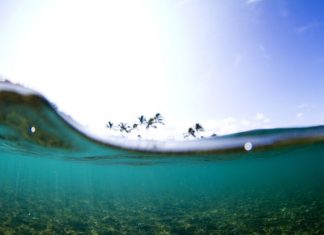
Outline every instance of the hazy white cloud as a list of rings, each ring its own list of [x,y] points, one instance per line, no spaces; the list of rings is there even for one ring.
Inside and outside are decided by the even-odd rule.
[[[300,112],[295,115],[297,116],[295,117],[300,118],[305,114],[303,112]]]
[[[251,125],[251,122],[247,120],[243,119],[242,121],[241,119],[241,123],[243,126],[247,126]]]
[[[213,134],[211,133],[215,133],[218,135],[222,135],[234,133],[251,130],[256,129],[270,128],[271,126],[268,124],[272,121],[267,116],[262,113],[257,113],[255,117],[248,119],[239,119],[232,117],[228,117],[221,120],[210,120],[203,123],[202,123],[205,129],[206,133],[207,136]]]
[[[318,110],[318,105],[314,104],[307,103],[303,103],[296,106],[297,113],[296,111],[296,118],[301,120],[303,118],[304,121],[307,115],[307,119],[308,118],[313,115],[309,115],[312,114],[318,116],[319,108]]]
[[[241,131],[242,129],[239,124],[241,123],[235,118],[233,117],[228,117],[221,120],[210,120],[205,122],[204,125],[205,130],[207,135],[215,133],[218,135],[223,135],[227,134],[234,133]]]
[[[188,4],[189,3],[195,0],[180,0],[176,2],[175,5],[177,7],[181,7]]]
[[[302,104],[297,105],[298,110],[299,109],[303,109],[309,106],[310,105],[304,103]]]
[[[269,118],[265,115],[262,113],[257,113],[255,117],[255,121],[262,123],[265,123],[266,124],[271,122],[270,118]]]
[[[238,66],[242,63],[243,57],[243,55],[239,53],[234,56],[233,68],[237,67]]]
[[[264,114],[260,113],[257,113],[255,117],[256,122],[257,121],[260,121],[264,119],[265,118]]]
[[[323,26],[324,26],[324,22],[317,21],[313,21],[313,22],[300,26],[296,28],[295,27],[295,32],[299,34],[302,34],[312,29],[317,28]]]
[[[259,49],[263,58],[265,59],[269,59],[270,57],[270,56],[267,51],[265,47],[263,46],[265,45],[260,44],[259,47]]]
[[[315,108],[318,106],[314,104],[310,104],[305,103],[297,105],[297,109],[309,109],[307,110]]]
[[[246,0],[246,4],[252,5],[250,4],[256,4],[261,2],[264,0]]]

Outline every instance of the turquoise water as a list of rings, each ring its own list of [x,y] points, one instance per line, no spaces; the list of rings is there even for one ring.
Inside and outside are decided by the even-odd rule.
[[[106,141],[94,139],[63,119],[44,98],[36,94],[4,88],[0,92],[0,234],[256,234],[324,234],[324,126],[307,128],[263,130],[191,142],[161,142],[131,141],[110,138]],[[244,146],[249,141],[253,146],[252,151],[245,151]]]

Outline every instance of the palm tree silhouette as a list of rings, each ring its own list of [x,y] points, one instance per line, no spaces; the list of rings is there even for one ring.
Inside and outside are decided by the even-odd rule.
[[[196,122],[194,129],[198,132],[204,131],[204,129],[201,124],[197,123]]]
[[[113,123],[110,121],[106,124],[106,127],[109,129],[113,129],[114,127]]]
[[[156,113],[154,117],[150,118],[147,120],[144,115],[139,116],[137,123],[135,120],[134,124],[130,125],[126,124],[128,123],[120,122],[116,127],[110,120],[106,125],[106,127],[109,129],[118,130],[122,133],[124,133],[124,132],[128,134],[132,132],[134,130],[138,129],[140,125],[142,125],[146,127],[146,129],[148,129],[152,127],[155,128],[157,128],[157,124],[161,124],[164,125],[163,118],[161,114],[160,113]],[[139,137],[140,139],[140,134]]]
[[[154,119],[155,122],[160,124],[164,125],[163,118],[163,117],[160,113],[156,113],[153,119]]]
[[[201,124],[197,123],[196,123],[194,127],[194,130],[195,128],[197,135],[199,132],[203,132],[204,130],[204,129]],[[201,135],[200,138],[204,138],[205,137]]]
[[[122,132],[130,133],[131,129],[129,128],[131,127],[126,124],[128,123],[124,123],[122,122],[118,125],[120,129],[120,132],[124,133]]]
[[[187,138],[190,136],[194,137],[195,139],[196,137],[195,132],[196,132],[191,126],[185,134],[184,132],[184,137]]]
[[[186,138],[190,136],[191,136],[195,138],[196,138],[198,133],[204,131],[204,129],[201,124],[197,123],[193,126],[195,127],[190,127],[187,132],[187,133],[184,134],[185,139]],[[201,137],[202,139],[202,136]]]
[[[137,123],[134,123],[132,127],[132,130],[137,129],[138,125]]]
[[[143,125],[147,122],[145,117],[142,115],[139,117],[138,118],[140,126],[141,125]]]
[[[147,122],[146,125],[146,129],[149,129],[150,127],[157,128],[155,124],[154,126],[155,122],[155,119],[154,118],[150,118]]]

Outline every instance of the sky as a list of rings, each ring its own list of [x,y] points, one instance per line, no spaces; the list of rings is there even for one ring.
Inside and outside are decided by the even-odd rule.
[[[0,74],[4,77],[41,92],[62,111],[72,116],[76,121],[96,131],[105,131],[105,122],[132,122],[140,115],[151,116],[158,112],[164,116],[169,129],[176,128],[178,132],[185,131],[189,125],[199,122],[207,129],[218,134],[226,134],[250,129],[317,125],[324,124],[324,1],[266,0],[214,0],[116,1],[37,0],[25,1],[20,0],[12,1],[0,1]]]

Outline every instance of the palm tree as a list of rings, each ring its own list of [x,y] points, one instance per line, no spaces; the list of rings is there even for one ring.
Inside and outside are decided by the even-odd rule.
[[[204,131],[204,129],[201,124],[197,123],[196,122],[195,127],[194,129],[198,132]]]
[[[187,133],[184,134],[185,138],[191,136],[195,138],[196,138],[198,133],[204,131],[204,129],[201,124],[197,123],[194,126],[189,128],[187,132]],[[202,139],[202,136],[201,137]]]
[[[106,125],[107,128],[111,130],[112,128],[113,130],[114,126],[112,122],[110,120]]]
[[[155,124],[155,119],[154,118],[150,118],[148,122],[147,121],[146,129],[149,129],[150,127],[157,128],[154,124]]]
[[[187,132],[187,133],[184,134],[185,139],[186,138],[190,136],[194,137],[195,138],[196,138],[195,131],[192,127],[190,127]]]
[[[120,132],[124,132],[125,130],[126,133],[130,133],[131,129],[130,128],[127,124],[128,123],[124,123],[122,122],[119,124]]]
[[[132,127],[133,131],[135,129],[137,129],[138,125],[137,123],[134,123]]]
[[[141,125],[143,125],[147,122],[145,117],[142,115],[139,117],[138,118],[140,126]]]
[[[163,118],[161,114],[160,113],[156,113],[153,119],[154,119],[155,122],[160,124],[164,125]]]

